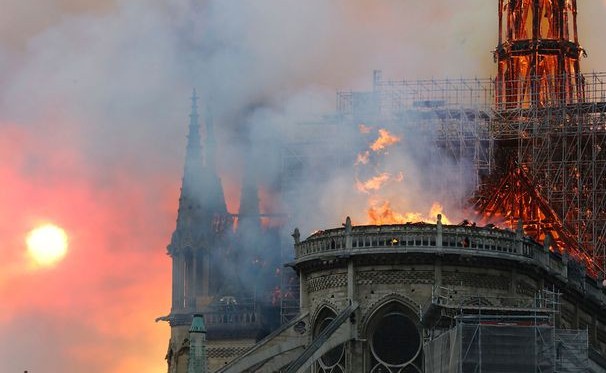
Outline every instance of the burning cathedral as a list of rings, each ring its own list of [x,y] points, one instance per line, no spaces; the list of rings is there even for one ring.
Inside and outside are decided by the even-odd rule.
[[[280,216],[281,224],[261,224],[279,215],[260,211],[258,183],[253,172],[244,172],[238,213],[228,213],[221,181],[215,167],[216,147],[212,115],[207,108],[202,142],[196,92],[192,98],[186,157],[176,227],[167,250],[172,262],[172,302],[169,314],[158,319],[169,322],[172,331],[166,356],[169,373],[230,372],[393,372],[606,372],[606,100],[605,73],[582,74],[579,61],[585,53],[577,35],[577,0],[498,0],[498,43],[493,55],[498,68],[496,79],[403,81],[384,80],[380,71],[375,71],[371,91],[338,92],[336,113],[308,126],[322,128],[323,137],[287,145],[281,154],[283,193],[295,201],[297,189],[288,187],[302,183],[308,164],[350,162],[356,165],[355,187],[373,198],[368,207],[368,226],[345,218],[340,227],[329,227],[304,237],[296,226],[309,217]],[[405,137],[423,140],[424,150],[432,161],[420,166],[432,177],[425,182],[437,185],[448,195],[455,185],[471,185],[469,194],[452,193],[450,199],[467,217],[452,223],[437,203],[428,216],[398,212],[392,199],[379,198],[381,188],[402,183],[403,174],[371,167],[388,149],[396,149]],[[338,131],[355,127],[368,141],[368,149],[353,155],[348,143],[339,143]],[[432,169],[437,164],[456,170],[448,175]]]

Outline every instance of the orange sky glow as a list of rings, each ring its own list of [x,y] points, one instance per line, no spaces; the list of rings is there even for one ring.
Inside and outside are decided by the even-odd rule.
[[[496,37],[496,0],[445,0],[425,2],[394,0],[261,0],[234,10],[227,1],[159,0],[0,0],[0,221],[0,372],[61,373],[89,373],[166,372],[165,356],[170,333],[168,325],[153,320],[170,312],[171,262],[165,251],[175,224],[185,147],[191,89],[206,87],[220,77],[216,98],[230,104],[217,114],[217,142],[240,135],[241,126],[223,124],[267,99],[274,108],[285,97],[311,87],[329,91],[333,106],[335,89],[370,88],[372,69],[384,68],[386,78],[487,77],[494,74],[492,55]],[[606,30],[606,1],[581,0],[579,6],[580,37],[590,56],[581,63],[584,71],[606,70],[606,51],[602,40]],[[48,222],[64,228],[70,240],[66,256],[54,266],[36,269],[27,264],[25,237],[29,231]],[[222,152],[219,169],[233,172],[223,177],[229,212],[237,212],[241,166]],[[209,35],[232,48],[223,54],[206,42],[205,25],[225,27],[225,33]],[[191,17],[193,4],[212,3],[217,19]],[[270,211],[276,202],[267,188],[261,188],[262,211]],[[238,47],[252,55],[226,61]],[[401,182],[401,174],[391,173],[391,181]],[[353,212],[343,211],[335,226]]]
[[[0,179],[3,183],[0,199],[0,235],[2,239],[3,266],[0,271],[0,298],[4,299],[0,311],[0,340],[4,345],[12,340],[25,348],[43,352],[44,359],[2,355],[1,364],[7,364],[8,359],[14,360],[10,366],[17,366],[16,358],[21,370],[46,371],[44,364],[54,367],[53,360],[68,360],[76,373],[92,363],[96,368],[89,371],[118,372],[136,371],[161,372],[165,370],[161,357],[165,354],[168,329],[154,323],[154,318],[167,313],[170,299],[170,265],[164,249],[172,228],[172,218],[178,187],[178,177],[168,183],[160,180],[134,180],[117,170],[109,177],[112,188],[105,188],[94,185],[87,168],[77,154],[67,146],[52,149],[41,139],[16,126],[4,124],[0,127]],[[69,234],[70,246],[67,256],[53,268],[27,269],[24,237],[30,229],[44,222],[52,222],[62,226]],[[159,199],[143,189],[147,182],[164,188]],[[162,216],[151,225],[148,216]]]

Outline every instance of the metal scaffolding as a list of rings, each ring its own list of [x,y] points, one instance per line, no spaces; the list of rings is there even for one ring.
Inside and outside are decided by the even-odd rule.
[[[589,364],[588,330],[563,330],[555,328],[555,319],[560,310],[559,292],[545,290],[538,291],[534,296],[478,295],[464,294],[454,288],[435,286],[433,290],[430,304],[425,307],[423,319],[431,318],[431,313],[450,314],[455,325],[448,330],[440,329],[430,331],[424,346],[426,372],[435,373],[492,372],[498,371],[535,373],[540,372],[586,372]]]
[[[540,242],[550,241],[553,250],[564,251],[586,264],[588,274],[598,277],[606,272],[606,73],[584,74],[577,78],[583,85],[583,96],[568,97],[566,102],[544,100],[527,96],[529,102],[522,102],[514,108],[506,108],[498,103],[509,99],[496,96],[496,83],[493,79],[419,80],[383,80],[381,71],[374,71],[372,91],[342,91],[337,93],[337,112],[310,122],[299,123],[299,132],[282,150],[282,198],[288,201],[297,200],[298,187],[306,188],[304,181],[312,169],[317,180],[329,176],[334,167],[352,161],[351,146],[340,142],[339,131],[345,127],[356,128],[360,123],[387,128],[412,128],[418,133],[432,139],[439,151],[431,152],[434,165],[447,161],[459,170],[457,183],[469,185],[470,173],[473,186],[467,195],[454,195],[456,188],[449,190],[450,184],[444,182],[445,194],[452,193],[452,200],[459,200],[462,208],[473,207],[478,213],[477,220],[515,229],[521,219],[526,234]],[[293,273],[288,268],[283,271],[281,294],[298,294],[298,284],[294,284]],[[297,299],[287,299],[282,302],[282,322],[294,315]],[[536,85],[557,86],[559,80],[542,76]],[[283,260],[288,261],[292,256],[290,245],[284,245]],[[296,211],[286,211],[290,218],[296,221]],[[526,82],[499,82],[512,85],[526,84]]]
[[[343,124],[339,115],[325,115],[315,121],[300,122],[294,132],[288,140],[287,144],[282,148],[280,156],[281,162],[280,182],[281,186],[281,196],[285,210],[290,222],[300,222],[310,218],[301,214],[297,207],[310,202],[301,200],[302,195],[308,196],[315,192],[306,180],[324,180],[329,178],[333,167],[351,161],[352,157],[347,155],[347,144],[338,141],[339,128]],[[296,272],[290,267],[283,267],[281,271],[280,301],[281,323],[285,324],[299,314],[299,279]],[[283,230],[281,257],[284,264],[294,261],[294,256],[292,231],[288,232]],[[313,177],[309,174],[313,171]],[[287,227],[291,230],[295,227]]]
[[[481,317],[476,315],[459,318],[455,327],[429,342],[424,346],[425,358],[425,371],[429,373],[503,372],[526,372],[530,373],[543,372],[586,372],[589,366],[588,349],[588,330],[565,330],[557,329],[540,318],[511,317],[506,319],[487,316]]]
[[[413,125],[434,137],[438,156],[453,158],[461,169],[461,175],[470,175],[465,169],[472,165],[476,188],[472,204],[487,222],[498,223],[514,228],[522,219],[526,233],[541,242],[550,237],[556,250],[565,251],[585,262],[591,275],[598,276],[606,271],[606,73],[581,74],[574,78],[583,85],[582,94],[568,97],[566,101],[548,100],[544,97],[523,96],[529,100],[512,108],[498,103],[509,100],[502,93],[497,98],[495,79],[394,81],[382,79],[381,72],[374,73],[373,90],[365,92],[337,92],[337,110],[343,123],[354,125],[361,123],[397,126]],[[540,76],[529,82],[544,87],[555,87],[570,81],[570,77],[552,77]],[[527,78],[523,81],[499,81],[499,84],[519,85],[529,83]]]

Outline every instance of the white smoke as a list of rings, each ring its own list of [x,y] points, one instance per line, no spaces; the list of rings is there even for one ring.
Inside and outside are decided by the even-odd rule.
[[[237,190],[244,164],[243,143],[252,143],[256,169],[269,190],[281,189],[280,153],[286,143],[318,139],[352,145],[343,149],[340,168],[318,155],[310,167],[322,168],[322,178],[311,178],[304,167],[293,203],[292,222],[308,233],[314,229],[339,226],[346,216],[359,214],[368,206],[355,190],[352,168],[356,153],[367,145],[355,128],[337,128],[309,123],[334,109],[335,89],[370,89],[372,69],[382,68],[386,77],[400,78],[487,77],[494,71],[491,54],[496,42],[496,1],[468,0],[405,1],[401,0],[258,0],[251,2],[232,0],[85,0],[0,0],[0,136],[8,126],[21,128],[39,138],[41,157],[67,148],[79,155],[84,166],[72,179],[85,178],[103,190],[120,195],[124,179],[145,187],[141,198],[158,207],[152,214],[120,210],[141,235],[145,227],[167,230],[166,241],[143,249],[124,246],[122,236],[105,250],[112,253],[141,252],[135,263],[145,262],[149,252],[164,251],[178,206],[176,197],[169,208],[160,203],[159,179],[173,182],[176,196],[183,164],[191,88],[198,88],[205,104],[212,102],[219,145],[219,168],[227,190]],[[130,339],[113,335],[111,329],[66,333],[45,309],[27,309],[28,319],[19,318],[9,303],[8,319],[0,319],[0,371],[23,371],[26,365],[33,371],[60,372],[78,371],[119,372],[121,365],[113,359],[87,356],[76,359],[69,352],[92,346],[121,346],[139,362],[157,360],[158,371],[165,371],[161,355],[127,346],[141,345],[135,330]],[[578,5],[581,40],[590,52],[590,71],[605,60],[601,37],[606,31],[604,2],[587,1]],[[413,195],[416,201],[423,201],[425,176],[412,155],[405,151],[392,154],[387,167],[401,169],[410,182],[402,192]],[[86,318],[102,319],[104,310],[85,299],[72,299],[66,307],[83,313],[76,325],[87,324]],[[32,160],[18,171],[42,181],[57,176]],[[113,292],[125,285],[121,282],[106,284],[84,290],[112,302]],[[43,320],[49,327],[35,324],[39,337],[30,337],[30,319]],[[62,346],[60,354],[40,355],[49,346]],[[61,291],[71,292],[80,282],[69,280]],[[131,295],[120,300],[136,302],[142,300]],[[140,275],[129,282],[148,281],[147,277]],[[231,212],[237,212],[237,204],[231,203]],[[149,313],[163,314],[164,309]]]

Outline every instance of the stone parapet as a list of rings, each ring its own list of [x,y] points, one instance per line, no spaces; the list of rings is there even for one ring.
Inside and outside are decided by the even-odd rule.
[[[606,304],[606,296],[596,280],[586,276],[583,265],[572,260],[567,254],[550,251],[550,248],[540,244],[518,231],[505,230],[492,227],[481,227],[473,225],[450,225],[419,223],[373,226],[354,226],[325,230],[316,232],[306,239],[295,244],[295,261],[291,264],[296,267],[304,263],[331,258],[343,258],[360,255],[393,254],[455,255],[473,257],[477,259],[498,259],[531,266],[542,269],[551,276],[591,298],[599,304]]]

